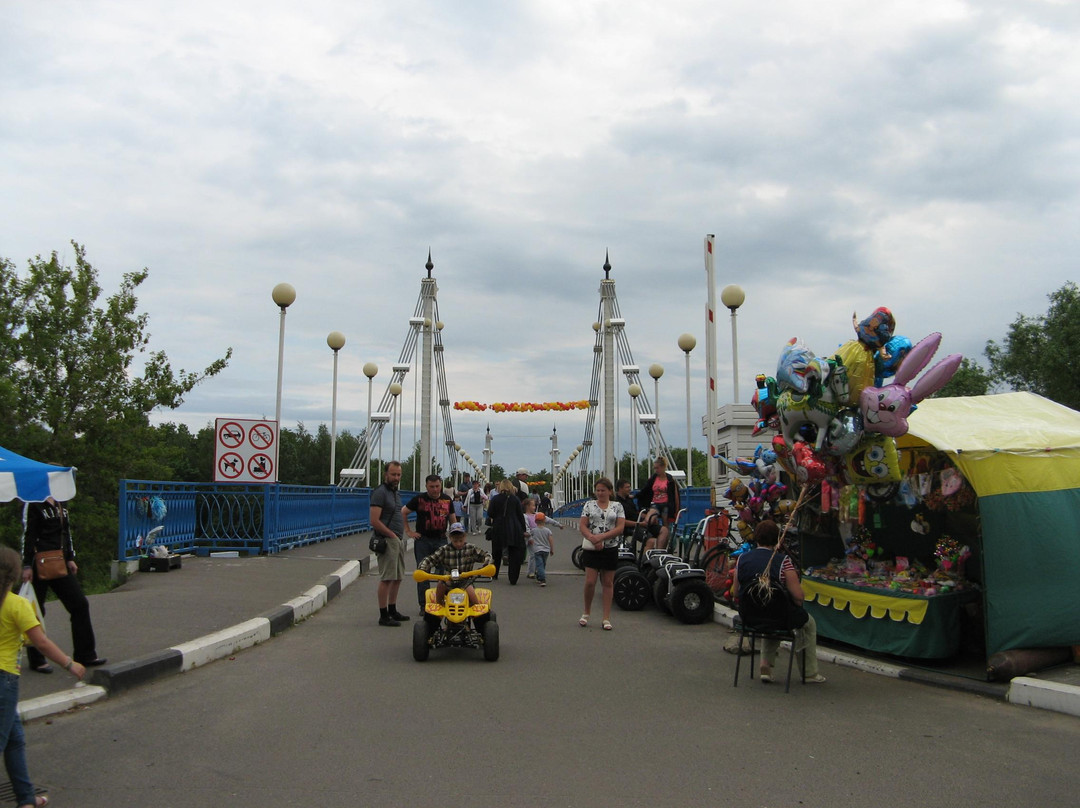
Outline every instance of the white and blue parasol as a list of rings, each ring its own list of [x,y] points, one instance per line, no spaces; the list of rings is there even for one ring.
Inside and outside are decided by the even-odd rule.
[[[32,460],[0,447],[0,502],[6,502],[16,498],[26,502],[40,502],[51,496],[57,501],[65,502],[73,498],[76,493],[74,467],[62,467]]]

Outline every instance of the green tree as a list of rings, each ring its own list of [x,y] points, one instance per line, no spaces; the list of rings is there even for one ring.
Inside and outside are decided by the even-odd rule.
[[[1070,281],[1048,296],[1051,305],[1045,314],[1033,316],[1018,315],[1001,345],[989,340],[985,351],[990,363],[991,377],[1017,390],[1037,393],[1073,409],[1080,409],[1080,376],[1075,372],[1080,356],[1080,291],[1074,282]]]
[[[992,385],[992,380],[988,372],[978,363],[965,357],[956,372],[946,385],[932,397],[937,398],[987,395]]]
[[[55,251],[47,260],[39,256],[29,261],[26,273],[20,277],[10,260],[0,260],[0,368],[5,382],[0,388],[5,417],[0,420],[0,444],[33,458],[78,466],[78,497],[72,506],[72,523],[79,540],[80,566],[90,588],[100,587],[107,579],[109,563],[115,555],[118,481],[122,478],[158,479],[173,474],[186,474],[183,445],[191,435],[177,428],[160,432],[149,426],[148,414],[158,407],[175,408],[199,382],[224,370],[232,350],[200,372],[174,371],[164,351],[149,351],[148,315],[139,312],[136,290],[148,276],[148,269],[124,274],[118,291],[99,302],[102,292],[96,269],[87,260],[84,247],[74,242],[74,267],[62,264]]]

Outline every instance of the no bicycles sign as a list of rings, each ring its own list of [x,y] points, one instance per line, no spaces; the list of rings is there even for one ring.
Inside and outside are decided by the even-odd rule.
[[[214,482],[277,482],[278,432],[278,422],[270,420],[254,420],[230,418],[217,418],[216,427]]]

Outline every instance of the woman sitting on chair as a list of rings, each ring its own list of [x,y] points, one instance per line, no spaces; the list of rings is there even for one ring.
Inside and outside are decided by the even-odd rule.
[[[826,678],[819,674],[816,653],[816,623],[803,607],[804,595],[798,575],[789,556],[778,551],[779,529],[775,522],[766,519],[755,527],[754,538],[757,548],[739,556],[733,586],[733,595],[738,604],[740,617],[747,626],[768,630],[795,630],[798,649],[805,650],[805,681],[809,683],[823,683]],[[764,638],[760,674],[763,682],[772,682],[772,668],[778,653],[780,641],[775,638]]]

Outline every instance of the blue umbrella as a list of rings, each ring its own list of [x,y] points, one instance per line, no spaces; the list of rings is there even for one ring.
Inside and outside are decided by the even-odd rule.
[[[16,498],[26,502],[40,502],[51,496],[56,500],[63,502],[72,499],[76,493],[74,474],[76,468],[58,466],[32,460],[0,447],[0,502],[6,502]]]

